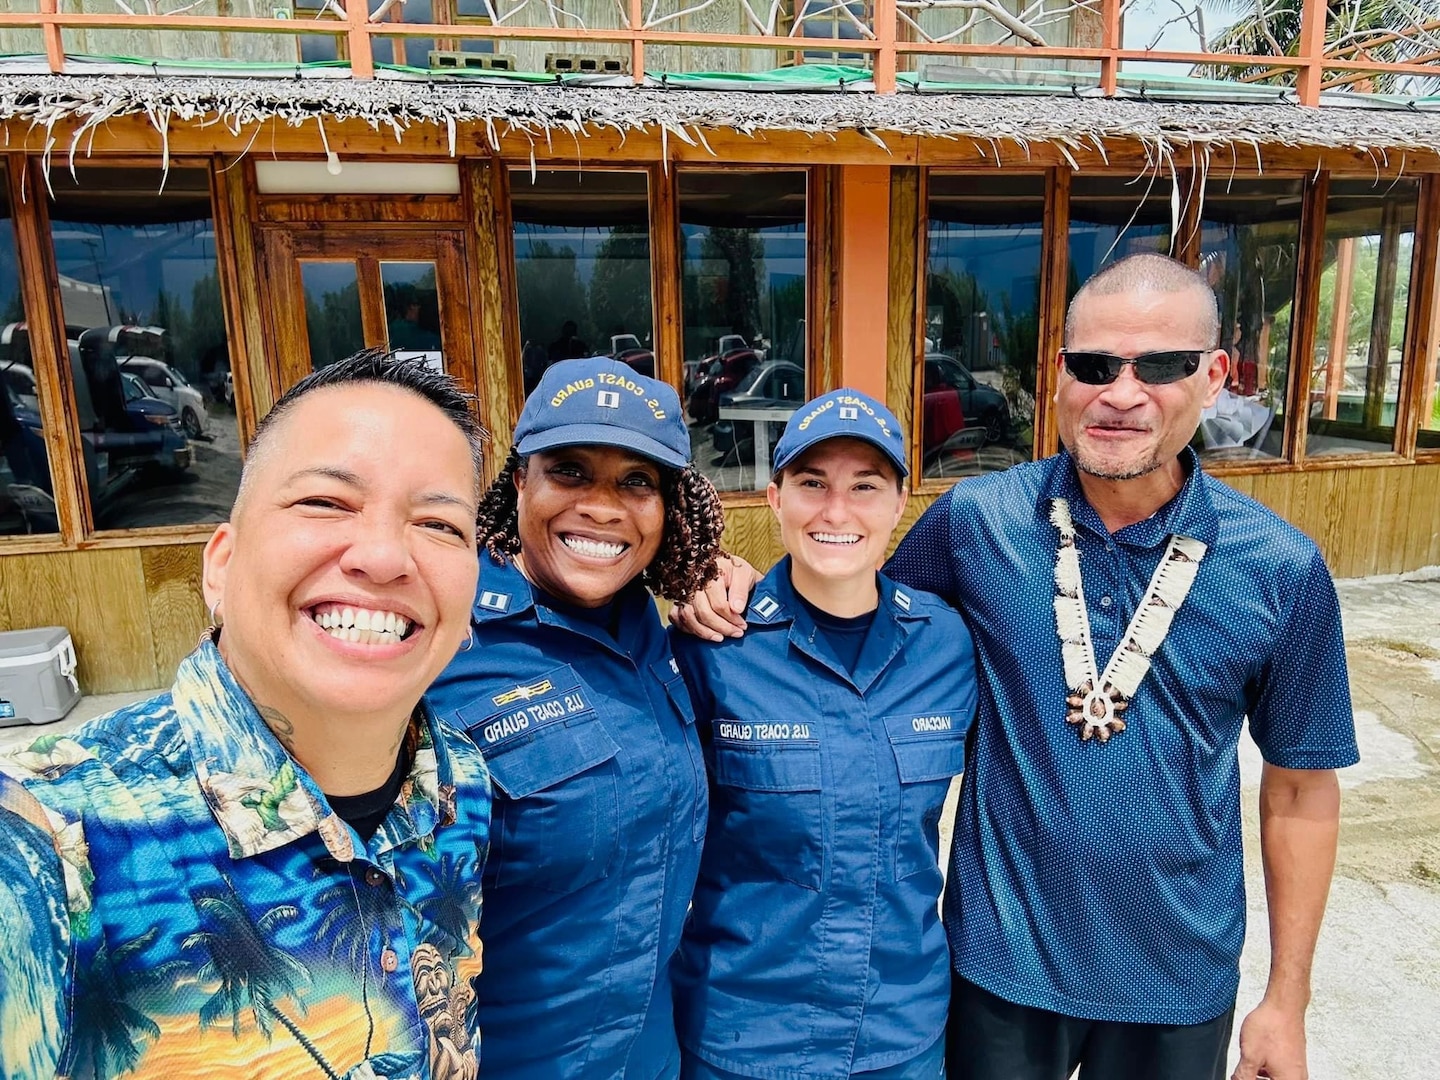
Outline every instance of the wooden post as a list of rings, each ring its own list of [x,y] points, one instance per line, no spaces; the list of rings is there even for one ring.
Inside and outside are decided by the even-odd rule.
[[[231,371],[242,447],[248,446],[258,421],[274,404],[278,375],[268,362],[261,291],[262,269],[254,233],[248,197],[254,180],[251,162],[225,158],[223,170],[213,167],[211,184],[221,295],[225,310],[228,358]]]
[[[43,431],[61,536],[66,545],[76,545],[92,527],[93,521],[82,480],[86,472],[74,384],[60,294],[53,284],[59,280],[50,233],[44,181],[38,160],[17,155],[7,155],[9,189],[21,292],[41,410]]]
[[[633,82],[638,85],[644,81],[645,48],[644,39],[640,35],[644,21],[643,0],[628,0],[628,14],[629,30],[636,35],[631,40],[631,61]]]
[[[466,240],[468,274],[477,310],[472,313],[472,323],[478,335],[475,352],[478,367],[477,378],[479,418],[493,438],[485,457],[483,480],[487,483],[497,475],[506,457],[523,396],[518,334],[518,312],[514,292],[513,226],[509,212],[508,177],[500,162],[471,160],[463,166],[471,224]]]
[[[40,0],[39,9],[42,16],[42,33],[48,65],[51,72],[56,73],[64,72],[64,53],[62,31],[58,24],[43,17],[56,15],[58,11],[58,0]]]
[[[1326,216],[1330,173],[1322,170],[1315,180],[1306,184],[1301,217],[1300,240],[1297,256],[1297,282],[1295,300],[1292,306],[1288,384],[1286,388],[1284,445],[1282,451],[1298,464],[1303,464],[1306,451],[1312,367],[1316,341],[1320,286],[1323,269]]]
[[[1402,382],[1396,421],[1398,452],[1409,456],[1417,451],[1418,430],[1429,425],[1436,398],[1437,362],[1440,358],[1440,182],[1432,175],[1422,180],[1417,210],[1412,275],[1402,360]],[[1428,429],[1436,434],[1436,439],[1427,440],[1432,448],[1440,441],[1440,424]]]
[[[684,391],[683,378],[684,345],[683,322],[682,270],[676,172],[656,165],[650,168],[648,177],[654,337],[653,349],[656,360],[655,377]]]
[[[1039,458],[1054,454],[1060,447],[1053,402],[1058,376],[1056,361],[1064,342],[1064,322],[1069,300],[1068,228],[1070,212],[1071,169],[1063,166],[1049,170],[1047,175],[1043,222],[1039,349],[1035,390],[1034,457]]]
[[[889,233],[890,171],[889,166],[845,165],[839,167],[840,179],[840,347],[842,384],[885,399],[888,268]]]
[[[1345,237],[1338,240],[1335,267],[1335,281],[1332,293],[1332,318],[1329,333],[1328,357],[1323,414],[1325,419],[1334,420],[1338,414],[1338,393],[1344,380],[1345,360],[1348,347],[1349,310],[1353,289],[1355,237]]]
[[[839,345],[839,225],[839,166],[816,166],[807,172],[807,235],[806,258],[807,306],[806,352],[807,391],[810,397],[842,386]]]
[[[1297,87],[1300,103],[1305,106],[1318,107],[1323,78],[1323,59],[1326,23],[1328,8],[1326,0],[1303,0],[1298,57],[1306,63],[1297,73]]]
[[[1106,54],[1101,60],[1100,79],[1102,93],[1108,96],[1113,96],[1117,93],[1119,60],[1115,53],[1122,45],[1121,0],[1101,0],[1102,38],[1102,46]]]
[[[896,50],[897,28],[897,11],[895,0],[874,0],[873,11],[874,31],[879,50],[875,55],[873,76],[876,92],[882,94],[895,93],[898,63]]]
[[[1388,379],[1392,313],[1396,299],[1400,234],[1399,207],[1395,198],[1386,198],[1383,208],[1366,376],[1366,384],[1363,413],[1366,428],[1383,428],[1383,408]]]
[[[921,445],[921,435],[914,420],[918,413],[915,391],[917,363],[921,349],[925,291],[924,242],[921,225],[925,215],[921,202],[921,170],[917,167],[898,167],[892,170],[890,186],[886,366],[886,401],[910,439],[914,483],[919,484],[920,462],[913,451]]]
[[[370,79],[374,77],[374,65],[367,4],[367,0],[345,0],[348,30],[346,38],[349,48],[352,77],[359,79]]]

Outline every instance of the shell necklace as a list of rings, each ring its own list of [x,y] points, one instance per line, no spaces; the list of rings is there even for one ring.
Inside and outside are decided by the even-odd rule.
[[[1050,521],[1059,531],[1055,577],[1056,586],[1055,609],[1057,631],[1061,641],[1065,681],[1068,689],[1066,723],[1077,725],[1081,739],[1104,742],[1127,726],[1121,715],[1150,669],[1151,659],[1164,641],[1174,617],[1189,592],[1208,546],[1201,541],[1174,534],[1131,621],[1103,672],[1098,672],[1075,540],[1075,529],[1067,500],[1056,498],[1051,501]]]

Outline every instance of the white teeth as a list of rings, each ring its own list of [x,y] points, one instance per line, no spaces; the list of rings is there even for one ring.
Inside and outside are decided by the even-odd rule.
[[[404,637],[411,629],[411,622],[395,612],[360,608],[328,606],[313,613],[314,622],[336,639],[354,643],[379,644],[392,644]]]
[[[857,534],[834,534],[817,532],[811,534],[812,539],[820,543],[843,545],[852,545],[859,542],[861,537]]]
[[[570,549],[582,555],[599,558],[615,558],[625,551],[626,545],[618,543],[594,541],[577,537],[566,536],[562,538],[562,542]]]

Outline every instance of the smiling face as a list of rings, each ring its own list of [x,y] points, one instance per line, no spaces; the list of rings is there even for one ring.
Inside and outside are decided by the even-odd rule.
[[[1195,291],[1170,292],[1137,290],[1110,294],[1088,294],[1078,299],[1072,313],[1067,347],[1075,351],[1097,351],[1127,358],[1165,350],[1207,350],[1195,375],[1164,385],[1147,385],[1136,378],[1133,367],[1125,366],[1113,384],[1098,386],[1081,384],[1060,364],[1056,400],[1059,435],[1081,472],[1105,480],[1130,481],[1164,469],[1180,469],[1176,457],[1197,431],[1202,409],[1215,401],[1228,373],[1228,354],[1216,349],[1205,324],[1203,303],[1209,299]]]
[[[906,495],[900,485],[896,469],[879,449],[866,441],[840,437],[821,442],[797,458],[767,490],[768,500],[780,524],[782,543],[792,559],[791,578],[796,589],[813,602],[819,593],[831,593],[836,585],[852,583],[873,586],[874,576],[905,506]]]
[[[661,466],[650,460],[623,449],[603,446],[579,446],[534,453],[516,474],[518,527],[521,546],[519,562],[528,581],[558,599],[582,607],[598,607],[610,601],[654,560],[662,542],[666,509],[661,490]]]
[[[218,604],[224,626],[219,648],[229,666],[256,703],[281,712],[299,730],[308,718],[403,719],[466,638],[478,569],[475,534],[476,472],[467,438],[433,404],[407,390],[373,383],[356,383],[317,390],[300,399],[268,434],[252,465],[231,521],[219,527],[204,551],[206,603]]]

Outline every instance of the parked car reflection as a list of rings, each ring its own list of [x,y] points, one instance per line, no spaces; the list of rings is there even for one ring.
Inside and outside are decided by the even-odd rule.
[[[744,378],[737,389],[720,395],[718,410],[733,408],[783,411],[788,415],[800,406],[806,398],[804,371],[800,366],[786,361],[771,361],[760,366]],[[723,458],[716,464],[755,463],[755,421],[720,418],[711,427],[713,447]],[[783,432],[785,420],[757,421],[766,424],[769,445],[773,447]]]

